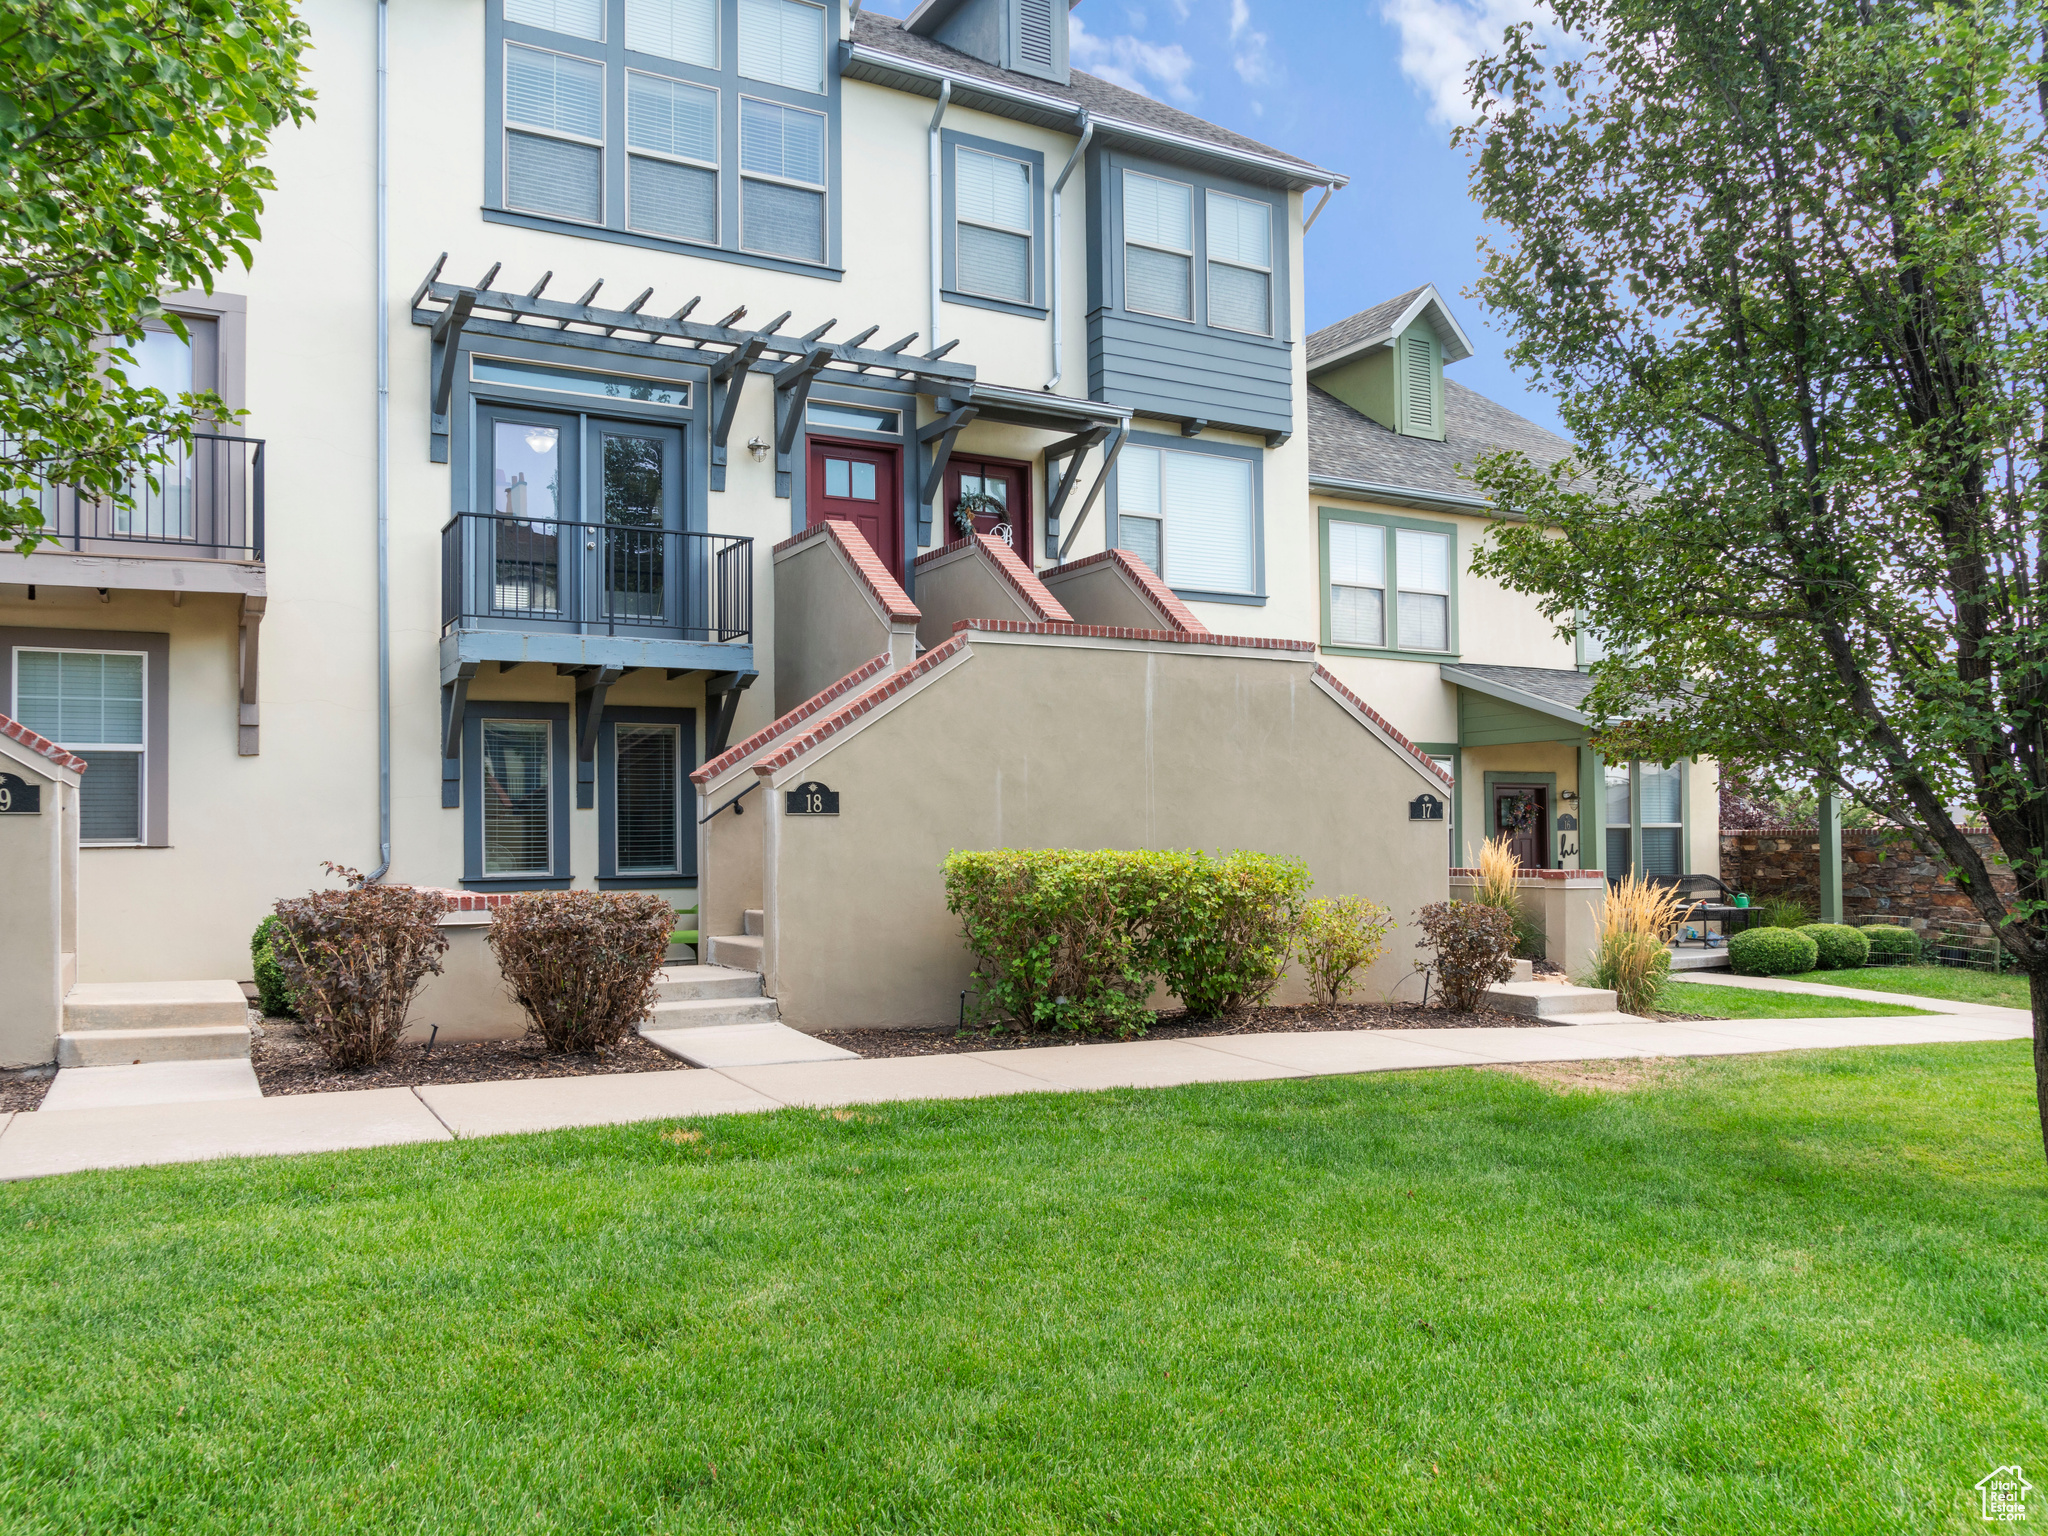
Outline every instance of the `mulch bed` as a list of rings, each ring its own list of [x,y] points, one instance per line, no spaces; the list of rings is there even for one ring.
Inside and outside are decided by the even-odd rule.
[[[1546,1021],[1485,1010],[1466,1013],[1399,1003],[1390,1005],[1264,1006],[1210,1021],[1193,1021],[1182,1011],[1160,1013],[1144,1038],[1152,1040],[1198,1039],[1206,1037],[1287,1032],[1542,1026]],[[968,1029],[860,1029],[818,1032],[816,1038],[866,1057],[894,1057],[1037,1048],[1056,1045],[1111,1043],[1112,1037]]]
[[[329,1067],[321,1050],[295,1023],[266,1019],[262,1037],[252,1042],[252,1061],[264,1096],[477,1082],[634,1073],[693,1069],[636,1035],[628,1035],[617,1048],[602,1055],[552,1054],[537,1044],[523,1041],[443,1042],[428,1050],[423,1043],[403,1043],[382,1066],[343,1072]]]
[[[33,1067],[0,1072],[0,1114],[12,1112],[31,1112],[37,1109],[54,1078],[56,1069],[52,1067]]]

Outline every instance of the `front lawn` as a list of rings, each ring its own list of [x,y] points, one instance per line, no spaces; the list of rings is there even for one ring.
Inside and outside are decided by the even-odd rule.
[[[2028,977],[2021,973],[1994,973],[1963,968],[1931,966],[1867,967],[1849,971],[1812,971],[1787,979],[1957,1001],[2029,1009]]]
[[[0,1187],[0,1530],[43,1532],[1693,1532],[1979,1530],[1972,1484],[1998,1465],[2048,1466],[2048,1202],[2025,1043],[1987,1043],[1531,1071],[1465,1070],[749,1117],[70,1178]],[[1560,1091],[1557,1080],[1633,1086],[1628,1092]]]
[[[1688,1014],[1713,1019],[1914,1016],[1924,1016],[1930,1011],[1901,1004],[1866,1003],[1851,999],[1669,980],[1659,990],[1656,1006],[1659,1012]]]

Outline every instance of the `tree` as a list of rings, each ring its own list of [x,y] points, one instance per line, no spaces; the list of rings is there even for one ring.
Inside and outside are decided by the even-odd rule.
[[[1474,471],[1501,518],[1474,566],[1539,603],[1567,631],[1597,622],[1610,643],[1589,697],[1598,743],[1613,756],[1713,756],[1749,775],[1827,787],[1896,822],[1946,866],[2031,983],[2036,1081],[2048,1148],[2048,630],[2044,456],[2048,456],[2048,250],[2041,221],[2048,190],[2048,15],[2038,5],[1814,0],[1551,0],[1565,45],[1541,47],[1525,25],[1473,66],[1473,188],[1504,234],[1488,244],[1478,293],[1513,335],[1510,357],[1550,389],[1581,452],[1548,473],[1511,454],[1488,457]],[[2018,887],[2002,901],[1981,855],[1952,823],[1956,803],[1981,812]]]
[[[0,542],[28,552],[38,542],[45,488],[65,484],[101,500],[124,503],[152,436],[189,440],[195,415],[223,421],[226,407],[212,395],[167,396],[128,382],[145,320],[160,319],[182,334],[182,324],[161,310],[160,293],[205,288],[232,259],[247,265],[270,172],[259,162],[271,131],[311,113],[299,61],[308,34],[285,0],[28,0],[0,17]]]

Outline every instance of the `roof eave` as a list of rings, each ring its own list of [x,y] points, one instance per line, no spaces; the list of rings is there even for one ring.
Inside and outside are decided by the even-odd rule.
[[[1507,684],[1476,676],[1457,664],[1442,663],[1439,668],[1442,679],[1457,686],[1587,728],[1591,725],[1589,717],[1580,711]]]
[[[1496,512],[1490,499],[1479,496],[1466,496],[1416,487],[1409,487],[1315,474],[1312,471],[1309,482],[1311,490],[1422,510],[1497,516],[1508,516]]]

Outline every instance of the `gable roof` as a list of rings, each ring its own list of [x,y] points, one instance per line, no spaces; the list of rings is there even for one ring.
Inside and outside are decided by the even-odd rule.
[[[1232,175],[1297,189],[1320,185],[1345,186],[1347,177],[1075,68],[1066,85],[994,66],[930,38],[906,31],[899,20],[863,9],[856,17],[843,76],[935,97],[940,77],[955,79],[953,100],[960,105],[1072,132],[1083,110],[1096,122],[1098,140],[1122,139],[1156,157],[1198,166],[1208,159],[1227,161]]]
[[[1576,670],[1462,663],[1442,663],[1439,670],[1444,680],[1486,695],[1574,723],[1586,724],[1583,704],[1594,683],[1590,674]]]
[[[83,773],[88,767],[87,761],[62,748],[5,714],[0,714],[0,735],[59,767],[75,773]]]
[[[1441,441],[1399,434],[1315,386],[1309,386],[1307,404],[1311,485],[1323,489],[1365,492],[1400,505],[1406,495],[1429,505],[1465,505],[1477,511],[1485,504],[1468,471],[1482,454],[1505,449],[1520,451],[1541,467],[1571,456],[1572,443],[1448,378],[1444,382],[1447,437]]]
[[[1427,318],[1444,351],[1444,363],[1453,363],[1473,355],[1473,346],[1432,283],[1423,285],[1309,334],[1306,354],[1312,375],[1321,369],[1338,365],[1378,346],[1386,345],[1407,330],[1419,316]]]

